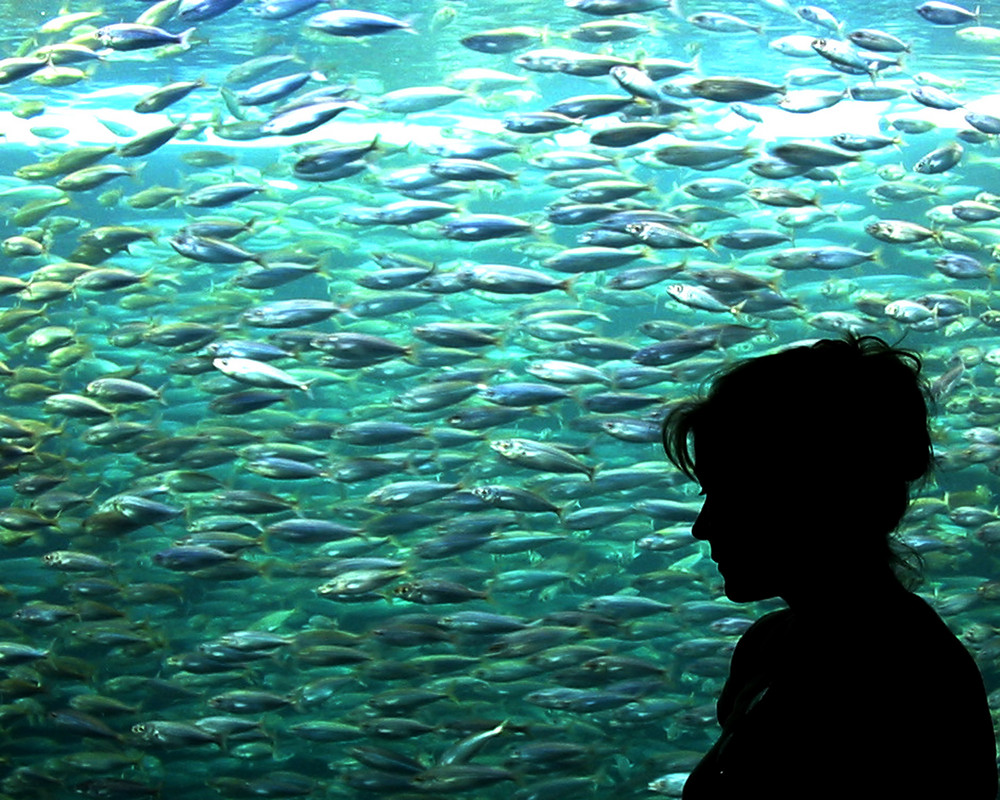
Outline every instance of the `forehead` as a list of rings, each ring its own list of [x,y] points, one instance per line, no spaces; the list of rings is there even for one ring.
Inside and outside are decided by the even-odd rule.
[[[798,483],[817,473],[830,457],[830,445],[820,443],[823,437],[814,431],[786,427],[773,420],[742,421],[729,420],[716,426],[696,429],[693,436],[694,471],[699,480],[737,479],[754,485],[779,481],[785,485]]]

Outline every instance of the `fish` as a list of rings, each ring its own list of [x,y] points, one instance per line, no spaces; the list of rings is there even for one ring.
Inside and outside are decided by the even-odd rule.
[[[864,49],[879,52],[910,52],[911,46],[892,34],[878,29],[864,28],[849,32],[846,38],[856,45]]]
[[[94,165],[70,172],[55,182],[56,187],[65,191],[86,191],[98,187],[115,178],[127,176],[135,178],[142,169],[143,165],[130,168],[118,165]]]
[[[877,74],[880,63],[874,54],[870,56],[862,51],[858,51],[851,43],[835,39],[819,38],[812,42],[813,49],[832,64],[842,70],[856,74]]]
[[[93,3],[8,15],[0,81],[9,86],[0,195],[6,273],[1,279],[0,541],[4,552],[0,646],[5,794],[127,797],[234,795],[410,798],[422,793],[521,798],[677,795],[715,719],[713,703],[739,636],[774,604],[727,605],[704,545],[690,535],[699,490],[661,456],[662,419],[722,366],[774,349],[852,331],[905,341],[921,353],[939,414],[933,424],[940,479],[921,487],[898,537],[924,555],[928,598],[986,666],[995,647],[997,414],[999,304],[994,296],[1000,198],[990,180],[998,122],[989,79],[995,36],[975,8],[932,2],[915,7],[801,6],[770,0],[735,8],[682,8],[666,0],[588,0],[512,6],[327,6],[311,0],[167,0],[113,13]]]
[[[464,36],[459,40],[462,45],[472,50],[485,53],[509,53],[532,45],[540,41],[544,35],[543,30],[526,26],[510,26],[512,27],[494,29],[472,33]]]
[[[951,142],[924,155],[913,167],[915,172],[927,174],[936,174],[948,171],[960,162],[964,153],[964,148],[957,142]]]
[[[190,46],[190,39],[196,28],[190,28],[178,34],[173,34],[155,26],[136,23],[115,23],[98,28],[95,32],[96,39],[103,45],[115,51],[124,52],[175,45],[185,49]]]
[[[171,247],[180,254],[186,257],[200,262],[216,264],[225,263],[241,263],[247,261],[254,261],[260,264],[264,264],[266,259],[260,254],[252,253],[245,250],[237,245],[227,241],[211,237],[194,235],[187,231],[182,230],[168,240]]]
[[[357,104],[351,101],[330,100],[323,102],[319,102],[283,111],[279,110],[271,117],[259,126],[259,133],[263,135],[278,135],[285,136],[306,133],[333,119],[340,114],[350,108],[358,108]]]
[[[614,16],[627,13],[639,13],[664,8],[673,10],[673,0],[565,0],[565,5],[578,11],[597,16]]]
[[[411,26],[405,21],[393,18],[387,15],[350,9],[335,9],[312,16],[306,23],[309,28],[316,29],[328,35],[350,37],[354,38],[387,33],[398,30],[412,31]]]
[[[247,197],[255,193],[266,191],[264,186],[247,182],[234,181],[219,183],[194,191],[183,199],[186,204],[198,207],[216,207],[229,204]]]
[[[206,85],[203,79],[198,80],[177,82],[164,86],[144,96],[135,104],[134,109],[137,113],[151,113],[160,111],[185,97],[193,91]]]
[[[585,77],[594,77],[606,74],[615,66],[636,66],[635,62],[612,55],[601,55],[562,48],[542,48],[517,55],[513,60],[516,65],[533,72],[546,73],[565,73]]]
[[[214,18],[230,10],[240,4],[243,0],[181,0],[176,12],[177,16],[182,20],[199,22]]]
[[[650,28],[642,23],[623,20],[595,20],[590,22],[582,23],[569,32],[570,36],[581,41],[591,42],[622,41],[638,37],[649,32]]]
[[[179,133],[182,127],[181,123],[172,125],[157,129],[136,137],[125,143],[118,148],[118,154],[127,157],[138,157],[147,155],[167,143]]]
[[[737,16],[720,12],[699,12],[688,17],[687,21],[700,28],[710,31],[722,33],[736,33],[750,31],[757,33],[762,33],[762,26]]]
[[[12,83],[35,74],[44,68],[48,62],[45,58],[33,55],[31,56],[14,56],[0,59],[0,85]]]
[[[700,79],[690,85],[690,91],[699,97],[720,102],[738,102],[762,99],[770,95],[783,92],[783,87],[778,85],[761,80],[739,76],[712,76]]]
[[[305,85],[310,79],[322,81],[326,81],[326,77],[321,73],[315,71],[299,73],[284,77],[262,82],[236,94],[236,101],[241,105],[263,105],[283,99]]]
[[[922,18],[935,25],[949,26],[978,21],[979,11],[978,5],[974,12],[961,6],[937,0],[929,0],[917,7],[916,11]]]
[[[962,107],[963,104],[946,93],[932,86],[926,85],[917,87],[910,92],[910,96],[922,104],[930,107],[945,110],[952,110]]]

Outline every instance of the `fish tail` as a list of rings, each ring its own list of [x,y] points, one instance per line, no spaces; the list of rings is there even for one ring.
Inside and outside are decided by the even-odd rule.
[[[242,121],[246,119],[246,115],[243,108],[240,104],[236,95],[232,90],[227,87],[223,86],[220,89],[220,93],[227,109],[233,117]]]

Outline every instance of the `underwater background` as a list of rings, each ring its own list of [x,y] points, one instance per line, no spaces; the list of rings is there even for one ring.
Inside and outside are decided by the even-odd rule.
[[[658,437],[663,413],[732,360],[847,332],[875,334],[921,353],[937,408],[933,429],[939,470],[912,505],[898,536],[925,560],[921,592],[977,658],[995,711],[1000,708],[997,472],[1000,465],[1000,306],[993,297],[1000,228],[999,9],[877,1],[797,8],[780,1],[669,4],[666,0],[380,2],[351,10],[308,1],[0,2],[0,389],[0,797],[262,797],[679,798],[685,776],[716,738],[715,705],[737,637],[773,603],[742,607],[726,601],[706,547],[689,536],[699,490],[665,461]],[[733,441],[732,458],[755,459]]]

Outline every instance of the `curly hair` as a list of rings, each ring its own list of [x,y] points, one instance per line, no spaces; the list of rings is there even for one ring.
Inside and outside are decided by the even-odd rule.
[[[876,336],[849,336],[841,340],[824,340],[737,362],[712,376],[708,390],[675,406],[665,418],[661,432],[667,458],[687,476],[696,481],[698,437],[726,443],[727,460],[776,477],[795,485],[801,479],[849,488],[853,496],[865,498],[865,527],[881,537],[880,549],[897,568],[903,564],[889,538],[906,512],[912,486],[927,479],[935,465],[928,423],[931,394],[920,374],[923,360],[916,353],[890,345]]]

